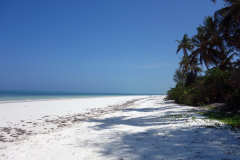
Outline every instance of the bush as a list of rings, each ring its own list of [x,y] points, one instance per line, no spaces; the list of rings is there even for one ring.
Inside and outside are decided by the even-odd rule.
[[[238,94],[237,94],[233,96],[232,93],[235,93],[236,89],[236,85],[233,85],[231,79],[232,76],[229,72],[223,71],[218,68],[214,68],[214,69],[207,71],[205,76],[201,76],[199,77],[198,78],[196,74],[189,74],[185,84],[184,86],[184,82],[179,82],[177,83],[175,88],[172,88],[169,92],[168,90],[168,95],[166,99],[170,100],[175,100],[176,103],[179,103],[189,105],[196,106],[213,103],[216,102],[221,103],[225,103],[229,98],[229,103],[233,106],[239,105],[239,101],[237,101],[237,97],[240,99]],[[229,96],[229,95],[232,95],[231,100]]]
[[[179,95],[183,94],[182,90],[183,92],[183,88],[181,87],[179,88],[173,88],[170,90],[169,90],[167,94],[168,94],[166,98],[168,100],[175,100],[176,103],[180,103],[180,101],[179,97],[180,99]]]
[[[210,87],[211,89],[210,93],[211,92],[213,93],[215,98],[215,102],[223,103],[227,101],[228,97],[229,94],[234,92],[234,89],[232,85],[231,85],[229,80],[230,74],[229,72],[220,70],[219,68],[213,68],[215,69],[208,70],[206,73],[204,80],[204,84],[205,88],[207,85],[209,89]]]
[[[185,82],[184,81],[181,81],[177,82],[177,83],[175,87],[176,88],[183,88],[185,86]]]

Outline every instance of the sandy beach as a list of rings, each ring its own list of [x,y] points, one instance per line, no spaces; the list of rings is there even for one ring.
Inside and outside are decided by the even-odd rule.
[[[44,134],[61,129],[63,127],[70,126],[74,123],[90,119],[92,117],[100,116],[102,114],[114,108],[113,105],[120,105],[127,102],[127,101],[146,97],[147,96],[119,96],[115,97],[101,97],[93,98],[65,99],[31,100],[4,102],[0,102],[0,118],[1,116],[0,125],[0,149],[13,144],[13,142],[25,139],[30,135],[35,135],[40,133]],[[102,109],[106,108],[108,108],[103,111]]]
[[[171,101],[164,101],[164,96],[121,96],[119,97],[57,100],[5,103],[0,103],[0,159],[20,159],[24,160],[41,159],[65,159],[112,159],[116,160],[137,159],[206,159],[240,159],[240,138],[239,131],[233,131],[219,122],[209,120],[199,114],[197,109],[193,107],[179,105]]]

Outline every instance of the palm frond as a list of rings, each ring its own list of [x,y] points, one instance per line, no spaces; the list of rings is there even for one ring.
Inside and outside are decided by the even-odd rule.
[[[210,0],[214,3],[216,3],[216,0]]]
[[[176,53],[178,53],[181,49],[182,47],[179,45]]]

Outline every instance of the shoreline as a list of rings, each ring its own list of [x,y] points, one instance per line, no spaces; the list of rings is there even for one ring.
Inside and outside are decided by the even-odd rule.
[[[97,116],[93,114],[102,110],[102,113],[98,115],[100,115],[114,108],[115,105],[120,106],[125,103],[129,101],[141,98],[145,98],[147,96],[116,96],[112,97],[97,97],[65,99],[53,99],[45,101],[41,100],[7,103],[0,103],[0,118],[1,116],[0,125],[0,148],[11,146],[14,142],[23,140],[27,138],[32,135],[43,134],[53,132],[65,127],[73,125],[77,121],[83,121],[88,119],[92,116]]]
[[[105,98],[120,97],[136,96],[144,96],[149,97],[149,95],[111,95],[113,96],[107,95],[109,96],[90,96],[82,97],[78,97],[74,98],[76,97],[62,98],[51,98],[35,99],[26,99],[10,100],[0,100],[0,104],[11,103],[15,103],[30,102],[46,101],[62,100],[68,100],[83,99],[101,98]],[[151,95],[154,96],[159,96],[157,95]]]

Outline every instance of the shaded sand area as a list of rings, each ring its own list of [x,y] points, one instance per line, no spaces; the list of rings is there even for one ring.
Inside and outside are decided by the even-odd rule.
[[[14,145],[0,149],[0,159],[22,159],[26,160],[35,159],[84,159],[106,159],[121,160],[134,159],[138,160],[171,159],[240,159],[240,136],[238,132],[230,130],[229,128],[216,121],[211,121],[200,115],[197,109],[193,107],[177,105],[171,101],[163,101],[164,96],[155,96],[153,97],[137,97],[140,99],[130,99],[126,100],[120,104],[112,105],[108,107],[98,108],[87,113],[81,113],[82,117],[90,115],[84,119],[72,117],[72,124],[61,127],[50,133],[46,134],[38,134],[29,136],[24,140],[12,142]]]

